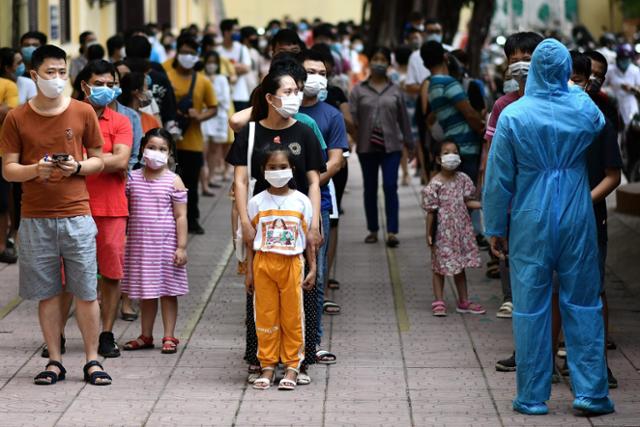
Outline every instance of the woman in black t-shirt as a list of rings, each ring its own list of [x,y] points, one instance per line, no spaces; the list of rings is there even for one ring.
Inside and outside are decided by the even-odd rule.
[[[268,184],[261,175],[259,168],[266,148],[274,144],[286,145],[293,154],[295,166],[294,179],[297,189],[309,197],[312,203],[313,213],[310,231],[307,237],[308,244],[317,249],[321,241],[319,229],[320,197],[320,173],[326,170],[320,144],[311,128],[293,119],[293,114],[297,113],[301,100],[298,87],[293,77],[285,70],[277,70],[269,73],[252,95],[253,105],[250,121],[255,122],[255,134],[251,176],[257,180],[253,194],[257,194],[268,188]],[[234,168],[234,197],[242,227],[243,237],[245,244],[252,244],[255,232],[247,213],[247,194],[249,186],[247,169],[249,124],[238,133],[226,159]],[[259,365],[256,357],[257,341],[253,319],[253,297],[247,294],[247,338],[245,358],[249,365],[249,382],[255,380],[259,371]],[[308,303],[317,301],[315,290],[304,292],[305,306],[305,314]],[[316,332],[309,329],[309,325],[315,324],[314,320],[306,319],[305,334],[312,337]],[[314,351],[308,348],[304,367],[313,361]],[[299,375],[298,380],[303,380]]]

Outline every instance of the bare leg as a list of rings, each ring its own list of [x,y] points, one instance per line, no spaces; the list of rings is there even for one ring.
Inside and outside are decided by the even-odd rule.
[[[222,166],[223,170],[222,174],[223,178],[223,181],[228,181],[229,179],[228,175],[230,166],[225,162],[223,160],[227,155],[230,149],[231,145],[232,144],[221,144],[222,150],[222,157],[221,155],[222,162]]]
[[[221,144],[217,143],[212,143],[209,150],[209,154],[207,158],[208,163],[210,172],[209,177],[211,183],[215,178],[215,173],[220,173],[223,166],[224,160],[222,157],[222,148]]]
[[[405,186],[409,184],[410,176],[409,178],[408,157],[408,151],[406,147],[403,147],[401,161],[400,166],[401,164],[402,174],[402,185]]]
[[[444,300],[444,276],[433,271],[433,276],[432,283],[434,295],[436,301],[440,301]]]
[[[161,297],[161,307],[162,317],[164,329],[164,337],[174,337],[177,318],[178,301],[176,296]]]
[[[133,306],[132,300],[129,298],[127,294],[121,294],[122,304],[122,306],[121,311],[126,314],[135,314],[135,310]]]
[[[44,340],[47,346],[51,360],[62,361],[61,356],[60,337],[63,331],[62,326],[64,322],[63,315],[61,307],[63,296],[60,294],[56,296],[39,302],[38,310],[40,325]],[[59,369],[53,366],[49,367],[59,374]]]
[[[64,336],[64,330],[70,314],[73,301],[73,295],[67,292],[63,292],[58,296],[60,297],[58,301],[59,306],[59,310],[61,314],[60,321],[60,333]]]
[[[141,322],[141,330],[143,336],[148,337],[152,337],[153,333],[153,327],[155,319],[157,313],[158,303],[158,299],[146,299],[140,300]]]
[[[203,145],[203,165],[200,172],[200,182],[202,189],[202,193],[210,193],[208,185],[211,172],[209,168],[207,159],[209,154],[210,146],[209,142],[205,141]]]
[[[120,297],[120,284],[119,280],[115,280],[104,277],[102,277],[99,282],[102,297],[101,300],[101,318],[104,332],[111,332],[117,315],[117,310]]]
[[[466,280],[466,275],[464,271],[454,276],[454,280],[457,290],[460,303],[461,302],[465,302],[469,300],[468,295]]]
[[[83,301],[76,298],[76,317],[83,339],[86,361],[97,360],[98,356],[97,352],[100,321],[100,309],[97,300],[89,301]],[[89,374],[101,370],[98,366],[94,366],[89,369]]]

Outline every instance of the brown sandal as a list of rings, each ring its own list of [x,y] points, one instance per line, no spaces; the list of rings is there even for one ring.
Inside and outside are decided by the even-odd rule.
[[[179,340],[177,338],[173,337],[163,337],[162,340],[163,345],[162,347],[162,351],[160,351],[164,354],[173,354],[177,352],[177,345],[179,344]]]
[[[153,343],[153,337],[145,337],[144,335],[140,335],[137,339],[127,342],[122,348],[126,351],[131,351],[147,349],[152,349],[155,347]]]

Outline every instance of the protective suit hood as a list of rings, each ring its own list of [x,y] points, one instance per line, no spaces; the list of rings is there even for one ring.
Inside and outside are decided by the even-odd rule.
[[[546,39],[536,48],[532,56],[531,65],[527,78],[525,89],[525,94],[534,96],[555,95],[568,92],[568,82],[571,76],[572,68],[572,62],[569,52],[564,45],[554,39]]]

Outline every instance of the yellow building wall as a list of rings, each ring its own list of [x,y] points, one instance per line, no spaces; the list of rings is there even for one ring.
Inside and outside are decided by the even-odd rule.
[[[7,1],[0,1],[0,46],[11,46],[12,40],[12,8],[11,2]]]
[[[352,19],[356,22],[360,22],[362,10],[362,0],[356,0],[230,0],[224,0],[224,10],[227,17],[238,19],[241,26],[249,25],[257,27],[264,27],[272,19],[281,19],[286,15],[296,21],[302,18],[313,19],[318,16],[325,21],[335,23]]]
[[[604,27],[608,31],[619,32],[623,30],[623,16],[617,0],[578,0],[578,8],[579,22],[585,25],[597,40],[604,32]]]

